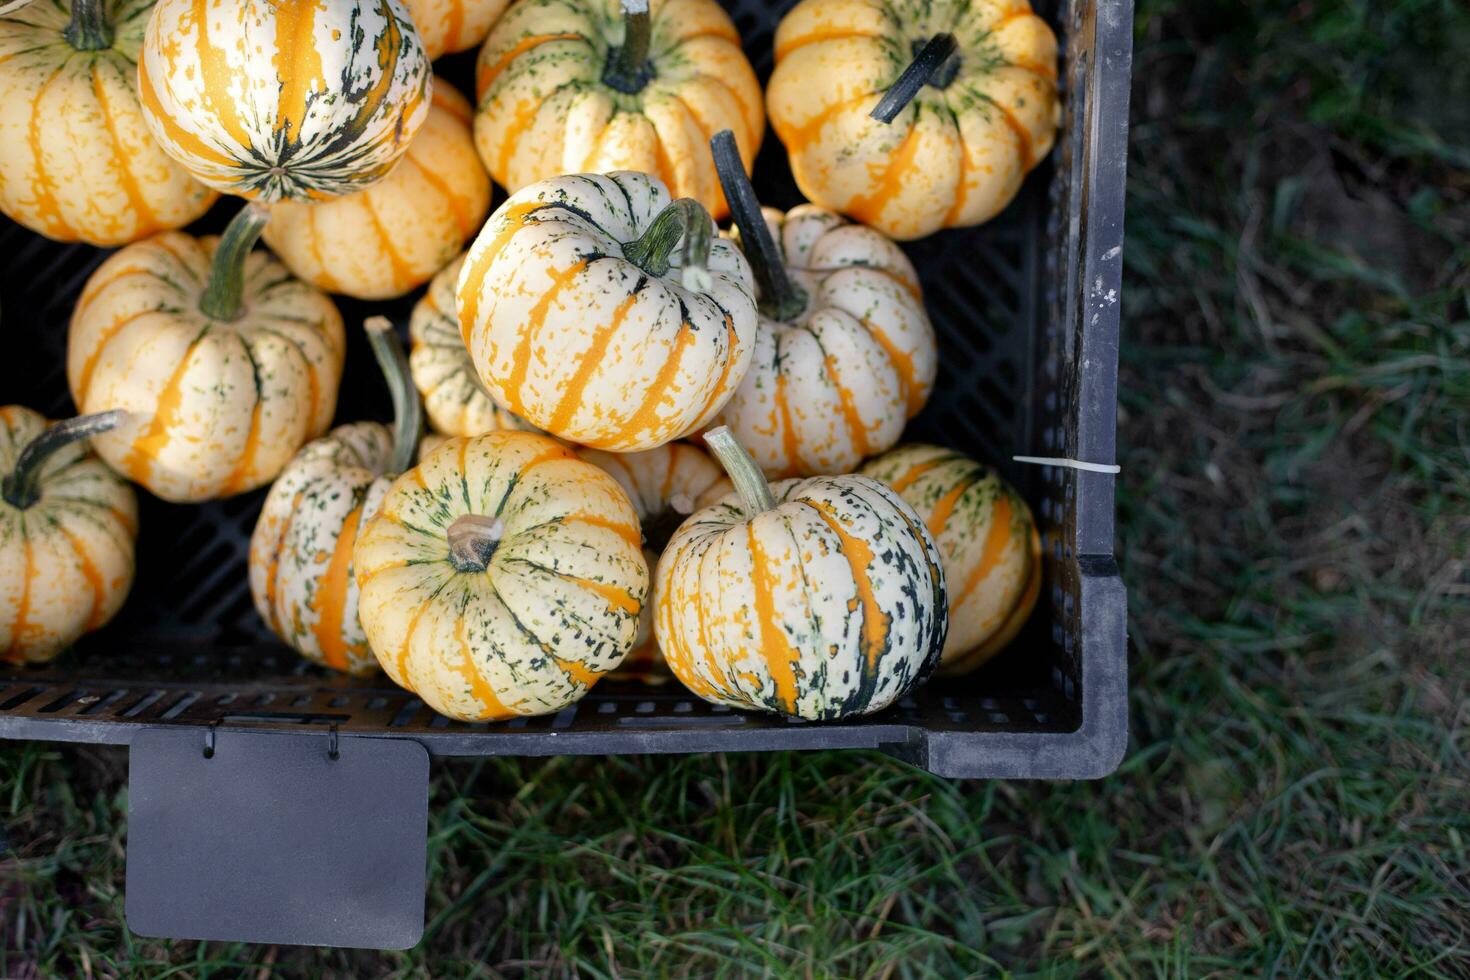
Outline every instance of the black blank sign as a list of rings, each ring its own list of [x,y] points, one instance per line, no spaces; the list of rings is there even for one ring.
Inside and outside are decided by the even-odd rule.
[[[211,756],[205,756],[206,735],[195,729],[141,731],[131,741],[125,917],[133,932],[150,937],[394,949],[412,947],[423,935],[429,754],[413,740],[341,736],[335,740],[337,759],[329,756],[333,743],[325,730],[296,733],[217,730]]]

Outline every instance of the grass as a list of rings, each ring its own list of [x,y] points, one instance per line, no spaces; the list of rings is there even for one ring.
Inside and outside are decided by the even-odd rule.
[[[1252,4],[1141,0],[1137,16],[1121,433],[1120,543],[1133,613],[1132,746],[1120,772],[1095,784],[953,782],[931,778],[878,755],[792,755],[483,762],[442,765],[434,784],[428,935],[414,952],[385,954],[141,941],[120,928],[125,759],[118,751],[26,745],[0,747],[0,791],[11,851],[0,860],[0,975],[579,976],[792,974],[813,976],[1106,975],[1470,976],[1470,676],[1463,639],[1470,627],[1470,141],[1470,10],[1456,0],[1265,0]]]

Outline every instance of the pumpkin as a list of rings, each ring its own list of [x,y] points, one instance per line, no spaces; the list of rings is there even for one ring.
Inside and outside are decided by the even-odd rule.
[[[634,507],[613,478],[553,440],[533,433],[505,430],[449,441],[393,482],[378,512],[359,533],[353,560],[360,593],[358,614],[371,646],[390,678],[448,717],[472,722],[554,712],[580,698],[631,650],[649,587]]]
[[[0,536],[0,661],[17,663],[49,661],[84,634],[105,624],[120,609],[131,585],[134,569],[134,540],[137,528],[137,502],[132,488],[91,453],[82,440],[122,422],[122,412],[84,416],[49,425],[43,415],[22,406],[0,407]]]
[[[611,0],[523,0],[511,6],[487,39],[478,61],[476,142],[493,179],[513,192],[544,179],[567,173],[633,170],[656,175],[678,197],[694,197],[718,218],[725,214],[723,197],[705,146],[711,134],[727,128],[734,130],[747,172],[752,165],[766,127],[759,83],[741,48],[738,30],[716,0],[626,0],[620,8]]]
[[[432,72],[424,48],[400,0],[159,0],[146,29],[137,73],[145,121],[163,148],[198,180],[227,193],[259,200],[321,200],[358,191],[389,174],[427,115]]]
[[[882,234],[815,205],[801,205],[787,212],[759,208],[727,132],[715,138],[715,157],[731,203],[740,241],[756,276],[761,314],[751,367],[718,418],[772,478],[851,472],[863,459],[892,447],[900,438],[906,421],[923,407],[932,389],[937,368],[936,337],[923,305],[917,273],[901,249]]]
[[[94,438],[94,449],[110,466],[167,501],[190,502],[236,494],[271,482],[304,442],[325,432],[334,413],[345,348],[342,319],[329,296],[295,279],[266,252],[251,250],[267,217],[264,207],[255,203],[244,207],[219,239],[168,232],[124,248],[102,263],[88,280],[72,316],[67,351],[68,380],[74,400],[85,413],[122,408],[133,414],[115,429]]]
[[[645,452],[618,454],[595,450],[581,450],[580,457],[608,472],[629,496],[640,523],[643,537],[643,554],[650,567],[654,567],[670,536],[696,508],[699,500],[723,479],[723,471],[703,450],[689,443],[675,442]],[[670,676],[653,636],[651,606],[646,606],[640,619],[637,639],[633,649],[620,667],[610,677],[616,680],[635,680],[654,685],[665,684]]]
[[[403,0],[408,12],[417,29],[427,55],[432,60],[448,54],[466,50],[481,43],[506,7],[508,0]]]
[[[274,205],[263,239],[297,277],[329,291],[364,299],[384,299],[399,296],[424,283],[454,257],[480,228],[490,206],[490,183],[474,150],[469,127],[471,106],[460,94],[441,81],[435,85],[429,118],[411,141],[406,155],[385,179],[357,193],[316,204],[283,201]]]
[[[152,0],[60,0],[17,9],[11,4],[0,21],[0,141],[0,211],[26,227],[54,239],[110,246],[131,242],[160,230],[179,228],[206,212],[218,195],[195,181],[160,148],[145,128],[136,90],[136,63]]]
[[[310,443],[286,466],[267,496],[252,535],[249,553],[249,579],[255,606],[270,628],[294,649],[318,664],[353,674],[371,673],[378,667],[358,619],[358,592],[352,572],[353,548],[360,528],[377,510],[393,478],[413,464],[422,431],[422,412],[408,373],[407,358],[388,319],[375,316],[366,322],[366,332],[392,395],[396,419],[392,428],[376,422],[349,423]]]
[[[715,703],[813,720],[831,720],[880,711],[914,688],[938,662],[945,636],[945,579],[936,547],[911,507],[884,485],[864,476],[819,476],[770,484],[726,428],[720,427],[705,435],[707,444],[729,473],[736,492],[692,516],[672,537],[656,569],[654,630],[670,669],[693,693]]]
[[[584,446],[623,452],[649,449],[681,437],[706,424],[728,399],[748,367],[757,322],[749,267],[733,244],[710,236],[714,225],[704,208],[688,197],[672,201],[657,177],[622,171],[609,175],[569,175],[533,184],[512,195],[487,222],[465,260],[457,290],[458,312],[464,340],[483,384],[496,403],[550,434]]]
[[[1041,584],[1040,540],[1031,512],[1021,496],[994,471],[957,452],[930,445],[912,444],[900,447],[867,463],[859,472],[891,487],[918,513],[939,548],[950,589],[948,600],[949,631],[938,673],[951,676],[971,672],[1008,645],[1028,619],[1037,601]]]
[[[1059,120],[1056,37],[1025,0],[904,0],[887,6],[860,0],[802,0],[782,19],[775,36],[775,67],[765,92],[771,124],[787,150],[796,184],[810,201],[847,214],[897,239],[914,239],[942,228],[980,224],[1000,212],[1019,190],[1025,174],[1045,158],[1053,145]]]
[[[473,436],[497,429],[517,429],[536,431],[529,423],[496,405],[481,384],[460,332],[455,291],[463,261],[461,255],[434,276],[426,293],[414,306],[410,320],[411,351],[410,360],[413,380],[421,395],[430,424],[435,431],[452,436]]]

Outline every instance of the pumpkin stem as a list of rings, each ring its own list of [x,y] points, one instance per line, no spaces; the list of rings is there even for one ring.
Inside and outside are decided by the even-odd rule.
[[[484,572],[504,533],[504,525],[499,519],[472,514],[461,515],[447,529],[450,562],[458,572],[474,573]]]
[[[53,424],[24,447],[16,461],[13,470],[0,481],[0,494],[7,503],[18,509],[26,509],[40,500],[40,474],[46,462],[57,450],[73,442],[114,429],[129,417],[124,410],[111,410],[104,412],[79,416]]]
[[[114,39],[114,30],[106,15],[106,0],[71,0],[71,21],[62,34],[77,51],[101,50],[112,46]]]
[[[623,246],[624,256],[652,276],[663,277],[671,268],[671,256],[676,245],[684,242],[680,264],[681,280],[685,288],[695,292],[709,289],[710,281],[707,267],[713,221],[708,212],[699,202],[691,198],[681,198],[673,201],[656,216],[642,236]]]
[[[422,408],[417,390],[411,381],[410,366],[403,346],[390,320],[382,316],[372,316],[363,323],[375,357],[388,385],[394,409],[393,450],[389,468],[385,475],[395,477],[413,465],[423,431]]]
[[[199,304],[201,312],[216,320],[231,321],[241,317],[245,261],[263,231],[269,217],[269,208],[258,202],[250,202],[243,207],[230,222],[217,242],[211,265],[209,278]]]
[[[720,426],[705,433],[704,438],[706,444],[719,461],[730,478],[744,505],[744,509],[748,519],[775,508],[775,502],[768,483],[762,471],[726,426]]]
[[[944,67],[957,48],[957,41],[952,33],[940,33],[931,38],[917,53],[913,59],[870,112],[869,116],[886,124],[891,122],[912,100],[925,84],[932,82],[942,87],[952,81],[954,72]]]
[[[751,266],[760,290],[762,312],[779,321],[790,321],[806,310],[808,298],[804,290],[791,280],[762,211],[750,180],[746,172],[732,131],[726,128],[711,139],[711,148],[718,176],[735,224],[739,231],[741,246]]]
[[[651,20],[648,0],[621,0],[624,28],[623,44],[610,52],[602,76],[603,84],[625,94],[637,94],[654,78],[655,71],[649,56],[651,36]]]

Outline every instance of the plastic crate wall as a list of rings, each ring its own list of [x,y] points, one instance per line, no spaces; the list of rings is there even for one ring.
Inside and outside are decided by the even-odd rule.
[[[1012,463],[1013,454],[1113,461],[1117,322],[1131,5],[1104,1],[1061,8],[1040,2],[1037,11],[1053,20],[1065,49],[1063,126],[1056,149],[1004,214],[980,229],[945,232],[906,246],[921,275],[942,351],[935,395],[905,437],[951,445],[997,466],[1030,500],[1043,531],[1049,599],[1010,650],[970,679],[920,691],[875,719],[816,726],[730,712],[690,697],[675,685],[654,689],[603,682],[580,703],[554,716],[494,726],[450,724],[383,680],[356,683],[309,668],[274,641],[252,607],[245,572],[248,540],[264,491],[192,507],[168,505],[143,494],[138,579],[119,618],[55,665],[0,675],[0,736],[119,742],[147,724],[329,724],[347,733],[417,736],[439,755],[879,747],[938,772],[955,775],[1094,776],[1114,767],[1126,737],[1123,595],[1112,556],[1112,475]],[[63,371],[66,327],[74,299],[105,253],[89,247],[56,245],[6,222],[0,228],[0,316],[18,341],[17,356],[0,365],[0,401],[25,403],[59,417],[73,413]],[[388,398],[360,335],[350,346],[337,421],[388,417]],[[762,80],[771,69],[771,34],[788,4],[741,1],[728,4]],[[769,132],[755,171],[762,202],[786,208],[800,201],[778,141]],[[350,328],[370,312],[386,311],[404,324],[414,297],[388,304],[340,303]],[[459,56],[439,65],[441,72],[468,90],[472,57]],[[226,200],[194,229],[217,231],[238,204]]]

